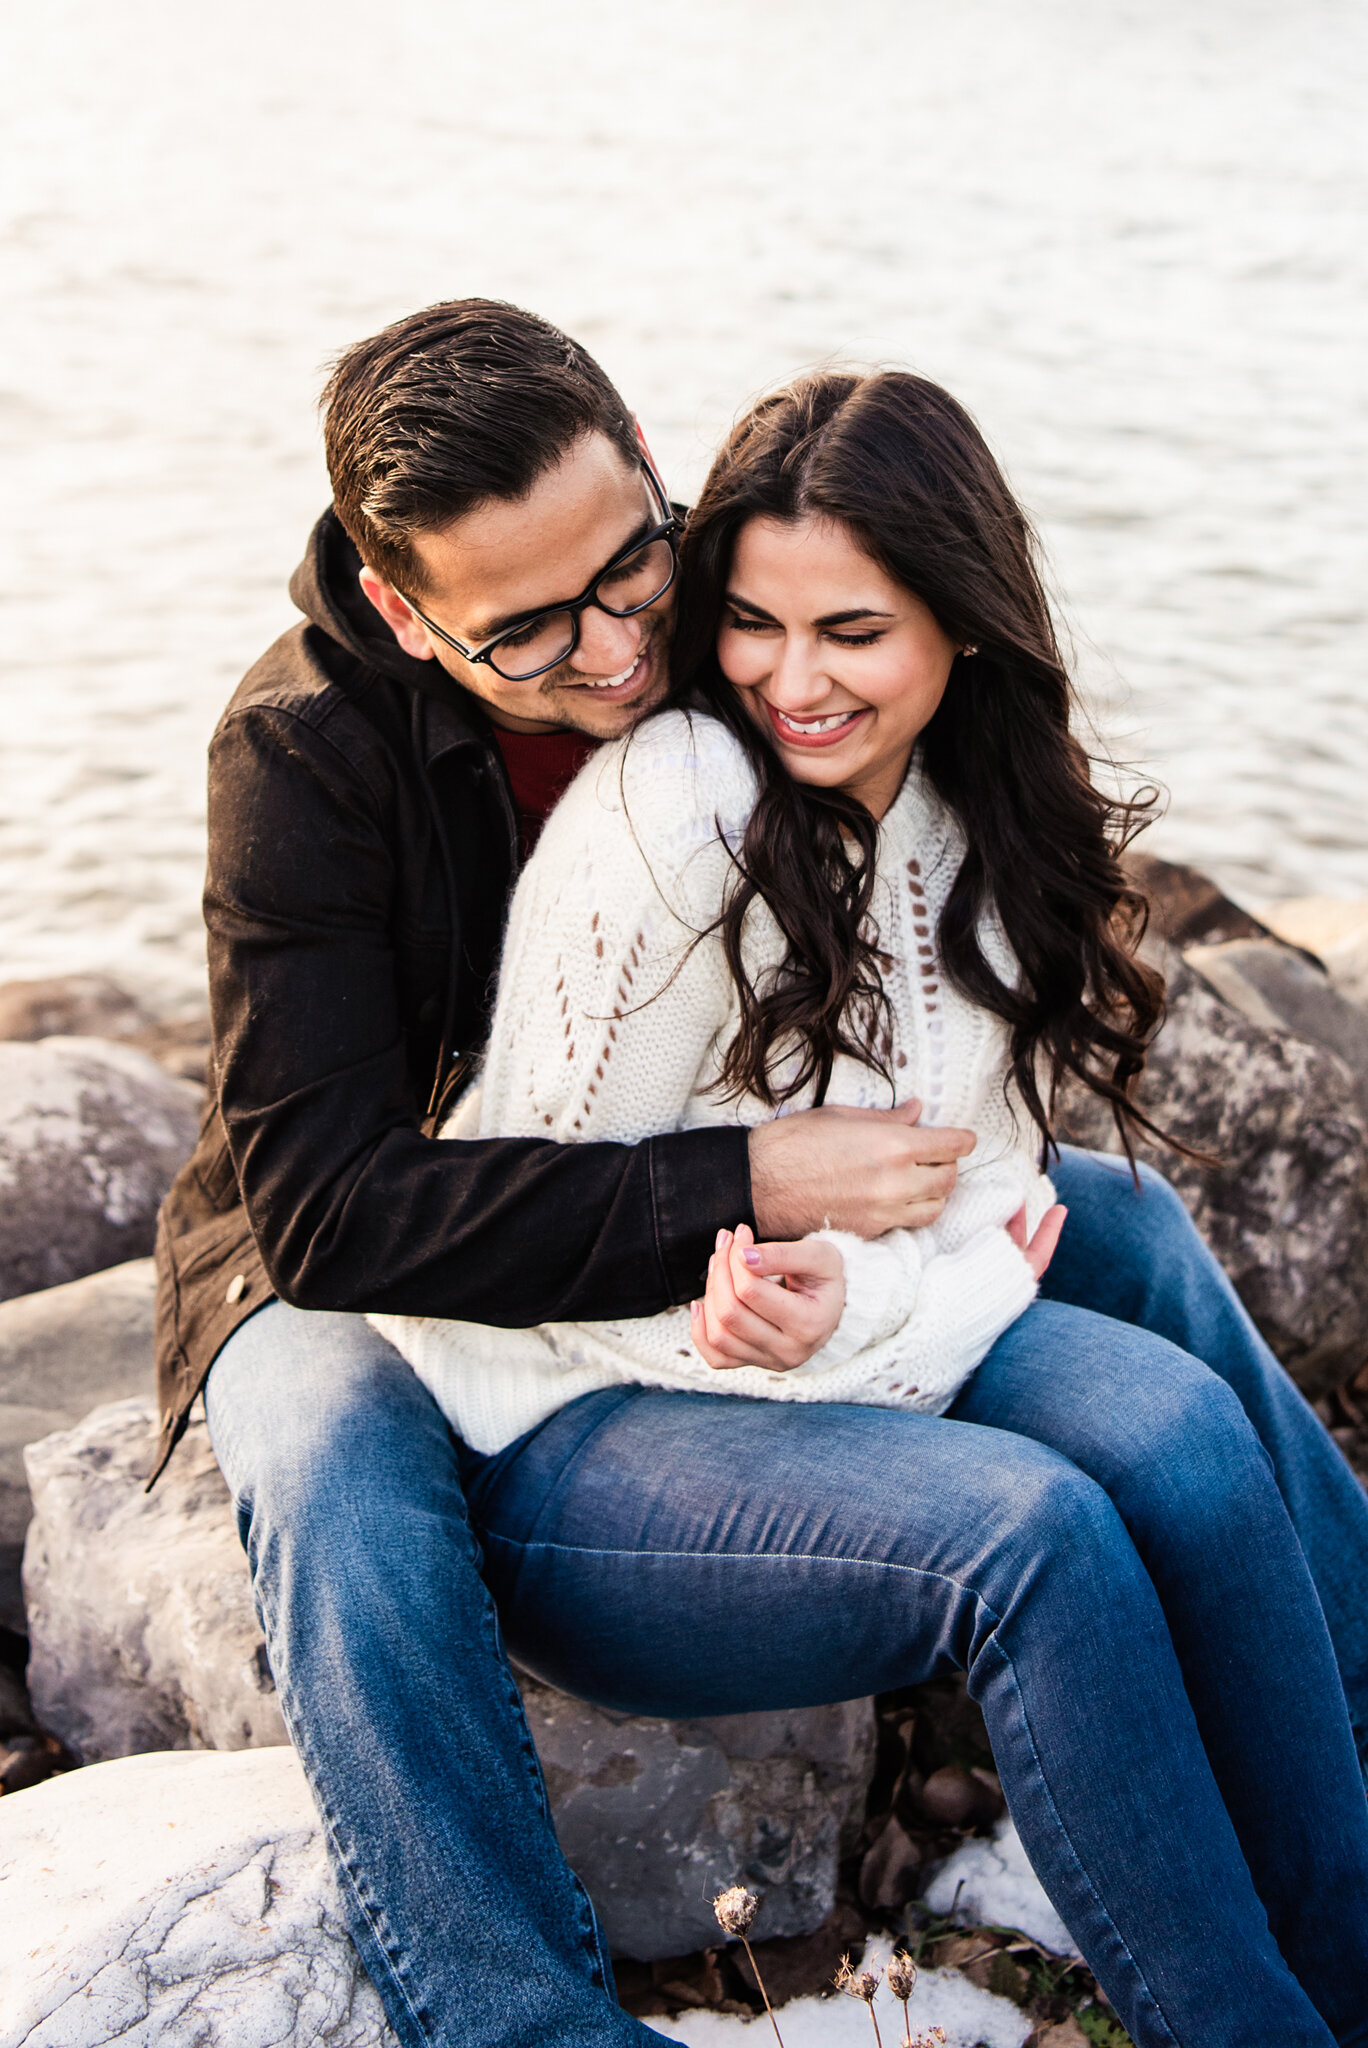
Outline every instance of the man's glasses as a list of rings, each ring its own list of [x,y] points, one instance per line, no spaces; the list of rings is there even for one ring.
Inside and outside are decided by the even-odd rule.
[[[404,599],[410,610],[435,635],[473,664],[488,663],[500,677],[511,682],[530,680],[566,661],[578,645],[582,612],[593,606],[616,618],[629,617],[653,604],[671,587],[677,571],[679,522],[669,511],[669,503],[649,463],[641,465],[653,497],[666,517],[645,535],[614,556],[580,597],[512,624],[477,648],[468,648],[429,617],[410,599]]]

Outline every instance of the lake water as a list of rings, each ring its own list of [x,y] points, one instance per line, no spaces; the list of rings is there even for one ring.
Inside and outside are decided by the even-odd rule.
[[[284,582],[326,493],[313,408],[322,364],[348,341],[436,297],[491,292],[543,310],[594,348],[640,414],[675,491],[695,488],[717,435],[749,394],[798,367],[832,356],[909,364],[946,382],[973,408],[1040,523],[1090,703],[1111,745],[1172,792],[1154,849],[1206,863],[1245,901],[1310,892],[1368,895],[1368,406],[1365,402],[1367,11],[1331,0],[1147,0],[772,0],[392,1],[246,0],[216,11],[158,0],[51,0],[6,12],[0,205],[0,564],[0,977],[104,965],[179,997],[201,981],[202,750],[239,672],[292,617]]]

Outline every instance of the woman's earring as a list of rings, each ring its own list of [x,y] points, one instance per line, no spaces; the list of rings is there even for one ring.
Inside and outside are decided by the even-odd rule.
[[[979,650],[976,645],[966,645],[960,650],[962,657],[967,658],[972,657],[978,654]]]

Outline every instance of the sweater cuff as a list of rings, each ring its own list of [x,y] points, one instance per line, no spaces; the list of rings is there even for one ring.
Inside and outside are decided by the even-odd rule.
[[[733,1230],[742,1222],[754,1230],[747,1130],[739,1126],[722,1126],[666,1134],[647,1140],[656,1248],[671,1305],[680,1305],[702,1294],[708,1265],[719,1229]]]
[[[836,1246],[842,1255],[845,1271],[845,1304],[837,1328],[809,1365],[829,1366],[845,1362],[893,1334],[913,1313],[923,1266],[915,1234],[897,1230],[875,1240],[865,1240],[846,1232],[827,1229],[814,1235]]]
[[[931,1319],[941,1312],[954,1319],[959,1347],[970,1370],[979,1362],[994,1342],[1034,1300],[1038,1285],[1034,1272],[1004,1227],[989,1227],[975,1236],[961,1250],[930,1263],[924,1276],[918,1305]]]

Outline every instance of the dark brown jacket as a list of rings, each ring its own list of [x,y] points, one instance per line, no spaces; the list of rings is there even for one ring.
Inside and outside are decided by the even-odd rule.
[[[246,1318],[276,1296],[300,1308],[438,1315],[505,1325],[649,1315],[697,1293],[717,1229],[751,1219],[745,1133],[723,1129],[662,1136],[635,1147],[526,1140],[436,1141],[425,1132],[436,1076],[451,1080],[482,1046],[516,851],[515,818],[502,762],[481,708],[436,665],[408,658],[358,588],[356,554],[331,511],[318,524],[290,592],[309,622],[286,633],[245,677],[210,742],[207,888],[205,892],[215,1079],[197,1148],[163,1205],[157,1244],[157,1359],[161,1428],[155,1470],[163,1468],[218,1350]]]

